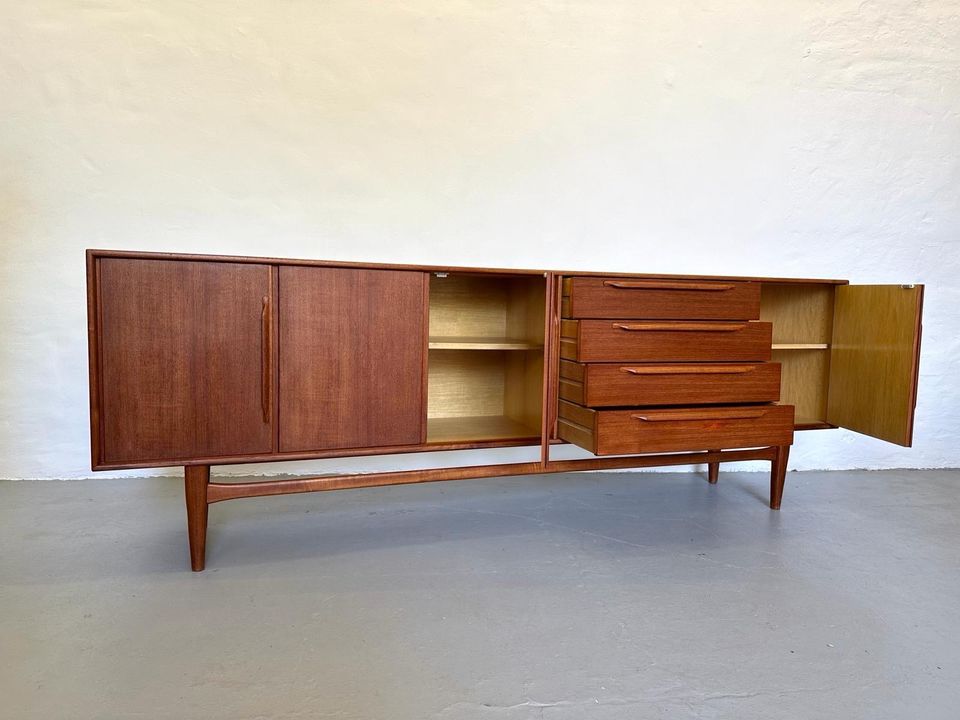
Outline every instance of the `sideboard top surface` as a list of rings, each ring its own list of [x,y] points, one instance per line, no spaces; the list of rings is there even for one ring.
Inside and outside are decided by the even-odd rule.
[[[679,274],[653,273],[633,273],[616,270],[597,271],[575,270],[498,268],[356,262],[267,257],[240,256],[182,253],[147,252],[101,249],[87,249],[87,259],[104,258],[132,258],[143,259],[246,263],[395,270],[400,269],[431,272],[458,272],[525,275],[541,275],[547,273],[570,276],[612,276],[660,279],[711,279],[741,281],[756,281],[772,283],[818,283],[844,285],[849,282],[844,279],[825,279]]]

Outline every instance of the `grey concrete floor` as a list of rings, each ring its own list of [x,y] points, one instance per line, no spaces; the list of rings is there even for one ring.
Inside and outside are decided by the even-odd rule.
[[[949,719],[960,718],[960,471],[888,472],[790,473],[782,512],[766,509],[766,475],[725,473],[715,488],[694,474],[615,474],[534,476],[235,501],[212,506],[207,572],[188,572],[181,481],[164,479],[0,483],[0,718],[215,718],[457,719],[782,718]]]

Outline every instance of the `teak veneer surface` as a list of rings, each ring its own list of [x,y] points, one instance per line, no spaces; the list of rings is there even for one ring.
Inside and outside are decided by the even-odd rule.
[[[561,358],[584,362],[656,362],[765,361],[770,359],[771,347],[771,324],[763,322],[713,322],[697,323],[675,322],[639,322],[604,320],[563,320],[561,324]]]
[[[635,365],[618,363],[580,364],[563,359],[560,372],[560,398],[592,407],[671,405],[774,402],[780,398],[780,365],[775,363],[757,363],[739,364],[733,363],[639,364]]]
[[[185,262],[106,258],[99,262],[99,328],[110,331],[98,333],[102,404],[102,448],[94,448],[94,464],[174,460],[185,457],[225,456],[273,451],[273,418],[268,409],[270,360],[263,352],[271,352],[272,274],[270,266],[253,264]]]
[[[426,297],[427,274],[421,272],[309,267],[280,267],[280,450],[287,452],[423,443],[426,430],[423,410]]]
[[[575,318],[638,319],[743,320],[758,319],[760,306],[760,284],[748,282],[638,280],[629,277],[574,277],[563,280],[564,299],[561,311],[564,317]]]
[[[727,407],[704,406],[700,408],[664,409],[594,410],[565,401],[560,401],[560,437],[599,455],[611,455],[684,451],[706,443],[717,449],[787,445],[792,443],[794,427],[794,407],[785,405],[770,405]]]
[[[910,444],[916,390],[922,287],[850,287],[847,281],[444,267],[165,253],[89,250],[87,256],[92,467],[99,469],[184,465],[192,567],[203,569],[208,504],[231,498],[514,474],[707,463],[710,482],[717,482],[719,462],[752,459],[771,461],[770,507],[780,507],[793,428],[843,426],[902,444]],[[539,461],[236,484],[210,482],[210,465],[537,444]],[[573,442],[603,457],[562,461],[549,458],[553,442]]]
[[[517,275],[544,275],[549,273],[566,276],[615,277],[662,279],[724,281],[760,281],[778,283],[822,283],[840,285],[848,284],[848,280],[838,279],[778,278],[774,277],[697,275],[658,273],[627,273],[617,270],[581,270],[498,268],[484,267],[444,266],[425,264],[374,263],[270,257],[131,251],[101,249],[87,249],[87,258],[129,258],[196,261],[201,262],[224,262],[368,269],[414,270],[445,274],[459,273],[470,274]]]

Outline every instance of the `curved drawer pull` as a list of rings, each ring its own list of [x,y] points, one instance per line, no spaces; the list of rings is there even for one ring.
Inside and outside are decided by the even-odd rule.
[[[762,417],[766,414],[767,410],[743,410],[743,411],[722,415],[709,414],[701,415],[694,415],[676,412],[672,413],[666,412],[648,415],[632,415],[631,418],[646,422],[689,421],[708,421],[738,419],[754,419]]]
[[[634,375],[682,375],[705,374],[745,374],[756,369],[756,365],[701,366],[692,365],[688,367],[672,365],[674,366],[642,366],[620,367],[620,371]]]
[[[612,327],[626,331],[669,331],[692,332],[733,332],[741,330],[748,326],[744,323],[697,323],[693,322],[675,323],[614,323]]]
[[[264,424],[270,422],[272,407],[271,387],[272,381],[272,342],[270,300],[268,296],[263,296],[262,300],[261,321],[261,407]]]
[[[655,290],[682,290],[715,292],[732,290],[735,286],[728,284],[685,282],[634,281],[604,280],[602,286],[620,289]]]

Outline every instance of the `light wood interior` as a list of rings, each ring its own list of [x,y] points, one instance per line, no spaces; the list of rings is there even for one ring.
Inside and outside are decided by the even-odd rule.
[[[799,427],[827,427],[827,405],[830,371],[830,351],[833,329],[833,320],[836,285],[824,283],[762,283],[760,319],[773,323],[772,361],[782,365],[781,388],[781,404],[791,404],[796,406],[795,424]]]
[[[482,442],[525,438],[536,439],[540,436],[545,306],[545,278],[538,276],[486,276],[450,273],[430,277],[430,322],[427,415],[427,442]]]
[[[834,336],[831,360],[827,416],[831,423],[887,441],[906,446],[911,446],[919,355],[920,326],[923,286],[876,285],[870,286],[847,286],[837,289]]]
[[[830,354],[821,350],[773,350],[771,361],[781,363],[781,404],[791,404],[795,406],[795,425],[800,426],[826,425],[826,413],[829,376]]]
[[[828,347],[832,336],[835,284],[805,283],[780,284],[772,283],[763,283],[761,287],[761,304],[760,319],[773,323],[773,343],[776,350],[776,345],[816,345]]]

